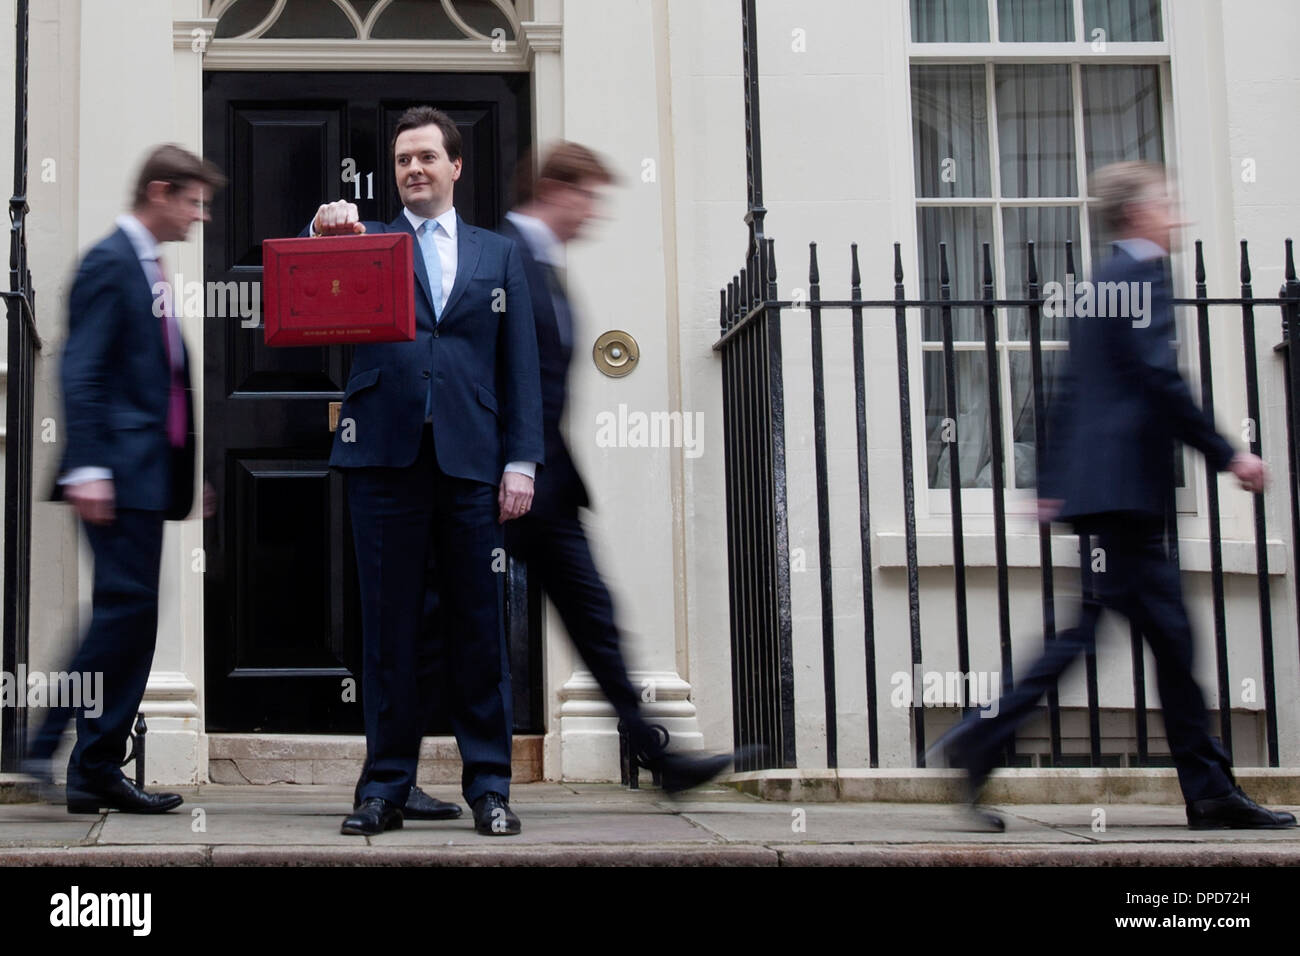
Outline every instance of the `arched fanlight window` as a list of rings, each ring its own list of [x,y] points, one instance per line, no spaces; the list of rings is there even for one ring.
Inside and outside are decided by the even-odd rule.
[[[218,21],[215,33],[216,40],[334,39],[351,40],[516,40],[520,32],[517,0],[209,0],[207,16]]]

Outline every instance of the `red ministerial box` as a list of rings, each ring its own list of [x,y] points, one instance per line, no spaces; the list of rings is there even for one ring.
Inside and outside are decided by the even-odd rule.
[[[264,336],[267,346],[308,346],[413,341],[415,337],[413,269],[413,240],[408,233],[390,233],[367,236],[272,239],[263,241]]]

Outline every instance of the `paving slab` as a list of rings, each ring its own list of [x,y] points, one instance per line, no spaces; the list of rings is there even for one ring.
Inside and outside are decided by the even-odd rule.
[[[1118,805],[1091,806],[1019,805],[1002,808],[1008,813],[1101,843],[1146,842],[1183,842],[1187,843],[1230,842],[1296,843],[1298,830],[1227,830],[1193,831],[1187,827],[1184,806]],[[1288,810],[1300,816],[1300,808],[1274,805],[1273,809]],[[1096,814],[1098,809],[1104,810],[1104,816]]]
[[[939,842],[1058,843],[1086,842],[1086,838],[1028,818],[1005,814],[1006,830],[1001,833],[974,831],[965,813],[954,807],[905,804],[850,805],[817,803],[800,808],[786,805],[734,808],[729,805],[691,806],[683,814],[728,842],[760,843],[765,845],[870,842],[895,844]]]
[[[708,787],[674,798],[651,786],[635,791],[612,784],[539,783],[512,787],[512,802],[525,827],[520,836],[492,837],[475,834],[469,812],[455,821],[406,821],[404,828],[368,838],[342,835],[338,827],[352,802],[350,785],[209,785],[181,790],[185,805],[165,815],[68,815],[63,805],[0,804],[0,865],[17,866],[544,866],[707,865],[800,866],[1300,866],[1300,831],[1189,831],[1181,805],[1007,804],[993,807],[1006,820],[1006,832],[989,832],[952,804],[764,801],[727,787]],[[428,788],[433,796],[464,804],[454,785]],[[1092,828],[1103,809],[1105,828]]]

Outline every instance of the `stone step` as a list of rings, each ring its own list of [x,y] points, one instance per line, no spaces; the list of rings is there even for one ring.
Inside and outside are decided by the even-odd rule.
[[[209,734],[209,780],[221,784],[268,784],[287,783],[311,785],[356,783],[365,757],[365,740],[363,736],[341,735]],[[422,742],[417,783],[424,785],[460,785],[462,767],[459,751],[454,737],[427,737]],[[517,784],[542,780],[542,737],[538,735],[518,735],[513,738],[512,759],[512,781]]]

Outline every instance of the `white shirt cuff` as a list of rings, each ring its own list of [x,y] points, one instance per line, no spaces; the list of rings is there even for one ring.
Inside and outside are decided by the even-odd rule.
[[[98,480],[112,480],[112,472],[106,468],[90,466],[85,466],[73,469],[59,479],[58,484],[62,486],[67,485],[76,485]]]
[[[507,462],[504,469],[505,472],[515,472],[525,475],[530,478],[535,478],[536,463],[528,461]]]

